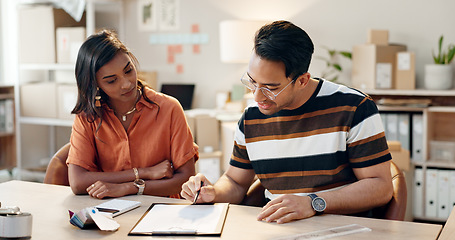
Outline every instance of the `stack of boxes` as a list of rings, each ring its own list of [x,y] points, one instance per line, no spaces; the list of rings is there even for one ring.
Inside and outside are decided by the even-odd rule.
[[[366,44],[358,45],[353,47],[352,58],[352,86],[361,89],[415,89],[415,57],[413,52],[407,52],[407,46],[400,44],[392,44],[388,42],[389,35],[387,30],[369,30]]]
[[[221,174],[222,166],[221,160],[222,158],[222,153],[220,149],[220,123],[216,117],[216,112],[211,110],[197,109],[185,111],[187,121],[192,133],[194,140],[199,145],[199,159],[196,163],[196,171],[205,175],[209,181],[213,183],[217,181]]]
[[[19,60],[21,64],[66,64],[71,67],[63,67],[61,70],[50,67],[48,68],[54,70],[24,70],[21,74],[21,115],[29,117],[37,117],[67,119],[67,120],[74,119],[70,112],[74,107],[77,100],[77,89],[74,71],[74,65],[76,61],[78,51],[81,45],[86,38],[85,21],[83,16],[81,21],[77,22],[62,9],[55,9],[51,6],[31,6],[25,5],[20,7],[19,12],[20,29],[19,30]]]

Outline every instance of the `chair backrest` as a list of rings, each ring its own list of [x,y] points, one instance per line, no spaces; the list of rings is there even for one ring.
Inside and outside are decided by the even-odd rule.
[[[44,183],[49,184],[51,184],[69,186],[68,172],[68,168],[66,164],[66,159],[67,161],[68,154],[70,147],[70,143],[67,143],[57,151],[49,163],[46,172],[44,180]]]
[[[374,218],[394,220],[404,220],[406,210],[407,200],[407,191],[405,179],[403,172],[398,168],[396,164],[391,161],[390,167],[391,171],[392,180],[393,188],[393,194],[392,198],[386,205],[372,209],[372,217]],[[250,187],[246,195],[241,204],[251,206],[256,206],[261,207],[266,204],[266,200],[264,196],[264,191],[265,189],[260,182],[258,178]]]
[[[406,211],[407,201],[407,189],[406,184],[405,177],[403,173],[392,160],[390,165],[392,178],[393,190],[393,195],[391,200],[386,205],[373,209],[373,217],[376,218],[394,220],[400,220],[400,221],[404,220],[405,215]]]

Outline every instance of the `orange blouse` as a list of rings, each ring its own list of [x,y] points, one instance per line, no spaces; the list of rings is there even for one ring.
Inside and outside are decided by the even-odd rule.
[[[125,131],[119,119],[115,116],[114,112],[107,104],[103,103],[103,119],[98,131],[96,130],[101,120],[97,119],[93,122],[89,122],[83,114],[77,114],[72,128],[71,143],[67,164],[74,164],[90,171],[114,172],[133,168],[150,167],[167,159],[171,161],[176,170],[192,158],[198,159],[198,147],[194,142],[182,108],[178,101],[174,98],[147,88],[143,88],[144,93],[156,104],[149,103],[142,96],[136,105],[136,110],[128,130]]]

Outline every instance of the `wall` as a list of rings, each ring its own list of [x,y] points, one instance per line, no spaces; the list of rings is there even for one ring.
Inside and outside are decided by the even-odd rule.
[[[397,1],[391,0],[373,1],[351,0],[284,0],[280,1],[266,0],[231,0],[227,1],[211,0],[180,0],[180,30],[163,32],[139,32],[137,25],[137,13],[136,0],[125,0],[125,41],[139,59],[142,70],[151,71],[158,71],[158,79],[160,83],[164,82],[197,83],[194,107],[210,108],[215,106],[215,91],[231,90],[233,84],[238,84],[242,74],[247,68],[247,64],[233,64],[221,63],[219,53],[218,23],[224,20],[240,19],[249,20],[273,20],[284,19],[289,20],[306,30],[313,40],[316,48],[314,56],[326,56],[326,51],[321,47],[325,46],[339,50],[351,50],[354,45],[361,44],[366,41],[367,29],[371,28],[380,29],[388,29],[390,42],[406,44],[409,50],[416,53],[417,87],[423,88],[424,65],[432,62],[431,51],[437,47],[437,42],[440,35],[444,33],[445,43],[455,43],[455,33],[452,25],[455,21],[455,14],[452,13],[455,8],[455,0],[403,0]],[[152,45],[147,42],[151,33],[190,33],[192,24],[199,24],[200,32],[209,34],[209,43],[201,46],[200,54],[192,54],[192,45],[183,45],[183,53],[176,55],[175,64],[167,64],[167,49],[165,45]],[[314,59],[310,68],[310,73],[317,76],[324,68],[324,61]],[[341,77],[342,82],[349,84],[351,66],[349,61],[340,62],[345,69]],[[181,64],[185,67],[183,73],[176,73],[176,64]]]
[[[3,1],[0,1],[0,48],[1,52],[3,52],[4,46],[3,33],[4,35],[2,28],[3,30],[3,21],[4,23],[3,16],[3,9],[4,9],[3,5]],[[3,67],[4,69],[3,62],[4,61],[3,58],[4,58],[3,53],[1,57],[0,55],[0,83],[1,85],[4,81],[4,74]]]

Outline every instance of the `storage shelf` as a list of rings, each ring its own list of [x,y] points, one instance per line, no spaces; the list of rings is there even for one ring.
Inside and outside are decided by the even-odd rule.
[[[71,127],[73,124],[73,120],[54,119],[50,118],[46,118],[28,117],[21,117],[20,119],[20,123],[27,124],[37,125],[56,126]]]
[[[447,221],[447,219],[438,218],[426,217],[414,217],[414,220],[425,221],[435,222],[439,222],[443,223]]]
[[[74,70],[76,65],[72,64],[52,63],[48,63],[50,64],[20,64],[20,70],[47,70],[45,71],[51,70],[49,71],[56,70]]]
[[[440,112],[451,113],[455,113],[455,106],[441,106],[437,107],[429,107],[428,110],[430,112]]]
[[[11,136],[11,137],[15,135],[14,132],[10,133],[2,132],[0,132],[0,137],[7,137]]]
[[[432,160],[427,160],[427,161],[423,163],[428,167],[440,168],[444,168],[455,169],[455,162],[444,161]]]
[[[421,89],[409,90],[383,89],[376,89],[372,90],[361,90],[370,95],[376,95],[405,96],[455,96],[455,89],[451,90],[431,90]]]
[[[14,93],[7,93],[5,94],[0,94],[0,99],[14,99]]]
[[[391,106],[377,105],[380,112],[381,111],[388,111],[405,112],[423,112],[423,111],[428,108],[418,107],[398,106]]]

